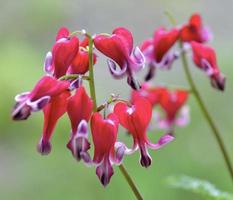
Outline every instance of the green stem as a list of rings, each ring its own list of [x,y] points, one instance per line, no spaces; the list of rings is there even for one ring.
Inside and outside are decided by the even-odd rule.
[[[96,112],[98,107],[97,106],[96,96],[95,89],[94,77],[93,64],[93,41],[92,37],[88,34],[86,34],[89,39],[89,80],[90,94],[94,102],[94,106],[93,111]],[[123,164],[122,163],[119,167],[121,172],[129,185],[134,194],[137,199],[138,200],[143,200],[142,196],[136,186],[132,179],[125,168]]]
[[[90,35],[86,35],[89,37],[89,52],[88,50],[89,58],[89,78],[90,78],[89,82],[90,94],[94,102],[94,106],[93,110],[96,111],[97,111],[97,103],[95,90],[94,77],[94,73],[93,66],[94,62],[93,55],[93,40],[91,36]]]
[[[196,99],[199,106],[211,129],[213,134],[216,139],[223,156],[229,172],[231,176],[231,177],[233,181],[233,170],[231,162],[226,149],[222,137],[221,139],[221,135],[214,122],[204,103],[198,90],[194,82],[188,66],[188,63],[184,51],[181,55],[182,62],[183,64],[183,68],[188,82],[191,88],[193,94]],[[183,46],[181,40],[180,42],[180,49]]]

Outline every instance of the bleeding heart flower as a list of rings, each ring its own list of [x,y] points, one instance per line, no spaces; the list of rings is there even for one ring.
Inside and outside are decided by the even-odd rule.
[[[114,112],[118,117],[121,125],[129,131],[129,132],[133,137],[134,142],[132,150],[132,152],[136,150],[139,146],[141,157],[140,162],[143,167],[149,167],[151,164],[151,158],[148,152],[147,148],[149,147],[153,149],[158,149],[161,147],[174,139],[174,137],[168,134],[162,136],[156,144],[152,144],[149,140],[146,132],[152,117],[152,107],[149,101],[142,97],[138,98],[132,106],[127,105],[125,102],[120,102],[116,104],[114,108]],[[120,145],[118,143],[118,149]],[[124,145],[121,146],[124,148]]]
[[[44,70],[49,74],[51,74],[58,78],[66,74],[68,68],[72,62],[79,50],[79,41],[77,37],[74,37],[70,38],[69,35],[69,31],[68,29],[63,27],[64,28],[59,29],[59,30],[56,37],[56,41],[52,49],[52,52],[48,52],[45,59],[44,66]]]
[[[59,95],[52,97],[49,103],[43,108],[44,118],[44,124],[42,137],[37,147],[38,152],[42,154],[42,155],[46,155],[50,153],[51,151],[51,145],[50,140],[54,130],[56,124],[58,120],[66,111],[67,104],[67,100],[70,95],[70,93],[69,91],[65,91]]]
[[[173,126],[175,125],[182,126],[186,125],[189,121],[189,110],[187,106],[184,106],[188,98],[188,92],[185,90],[181,90],[169,91],[168,89],[164,89],[161,95],[160,101],[159,103],[165,112],[165,118],[161,118],[158,114],[158,120],[157,118],[159,128],[166,129],[168,129],[171,133],[173,130]]]
[[[85,74],[89,69],[89,61],[88,48],[87,48],[89,43],[89,39],[86,37],[81,43],[79,48],[79,52],[77,53],[70,66],[68,72],[70,74]],[[94,64],[96,63],[97,57],[95,53],[93,53]]]
[[[84,161],[90,161],[90,157],[87,151],[90,147],[90,145],[88,141],[88,126],[87,124],[91,116],[92,111],[93,107],[93,103],[92,99],[88,96],[83,86],[80,86],[76,91],[76,93],[68,99],[67,110],[68,115],[70,119],[72,128],[70,140],[67,146],[71,151],[73,155],[78,161],[82,158],[84,158]]]
[[[19,94],[15,97],[16,103],[12,113],[12,118],[15,120],[24,120],[28,118],[30,116],[31,112],[35,112],[42,109],[43,108],[49,103],[52,98],[57,96],[69,89],[69,82],[65,81],[60,81],[52,77],[48,76],[43,76],[37,83],[31,92],[26,92]]]
[[[101,34],[96,36],[95,35],[94,41],[95,47],[102,53],[111,59],[112,60],[108,60],[108,66],[110,71],[114,78],[119,79],[127,75],[128,77],[127,81],[130,86],[134,89],[138,88],[140,87],[138,82],[137,81],[134,77],[134,72],[137,72],[144,67],[145,61],[144,55],[142,53],[138,47],[136,47],[133,51],[133,38],[131,32],[124,28],[120,27],[118,28],[114,29],[111,36]],[[120,68],[120,69],[121,70],[117,71],[117,67],[116,62]]]
[[[166,69],[170,69],[171,66],[174,60],[178,58],[179,54],[178,52],[175,52],[171,50],[172,47],[178,39],[179,35],[179,30],[175,28],[169,31],[166,31],[165,28],[161,27],[156,30],[155,29],[154,35],[152,39],[148,39],[143,42],[140,49],[142,51],[146,58],[146,62],[148,63],[149,69],[148,73],[146,76],[146,81],[150,80],[154,76],[156,68]]]
[[[217,62],[216,55],[214,49],[208,46],[195,42],[191,42],[191,44],[193,52],[193,60],[194,62],[197,66],[198,67],[205,72],[206,75],[210,78],[212,86],[217,89],[223,91],[225,87],[225,77],[220,71]]]
[[[119,122],[117,117],[116,115],[112,113],[107,116],[107,118],[103,118],[100,113],[95,113],[92,115],[91,122],[91,128],[94,146],[94,155],[93,162],[97,165],[96,172],[96,173],[100,180],[103,185],[105,186],[109,183],[110,179],[114,172],[112,166],[112,161],[115,157],[114,146],[116,142],[118,130],[118,126]]]
[[[202,43],[206,42],[212,39],[212,34],[209,29],[202,24],[202,20],[201,16],[197,13],[194,13],[190,18],[188,23],[182,26],[180,33],[181,40],[184,42],[189,42],[194,41]]]
[[[160,102],[161,95],[163,92],[163,90],[167,90],[163,87],[153,87],[151,86],[147,83],[143,83],[140,89],[138,90],[132,90],[131,93],[131,101],[132,103],[136,102],[138,98],[143,97],[145,98],[151,103],[152,107],[156,105]]]

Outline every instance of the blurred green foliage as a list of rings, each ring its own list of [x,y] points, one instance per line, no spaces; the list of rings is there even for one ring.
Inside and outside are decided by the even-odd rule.
[[[233,46],[232,37],[233,29],[231,9],[233,5],[232,1],[224,1],[220,4],[219,0],[193,1],[186,1],[182,0],[170,1],[147,0],[113,1],[102,0],[98,1],[85,0],[49,1],[44,0],[38,1],[23,0],[19,1],[1,1],[0,14],[0,53],[1,66],[0,71],[0,171],[0,199],[19,200],[62,200],[67,199],[72,200],[83,199],[87,200],[94,199],[134,199],[133,195],[116,166],[115,173],[108,188],[103,188],[96,177],[94,168],[88,168],[81,163],[77,163],[66,148],[70,130],[69,123],[66,116],[59,122],[52,140],[53,148],[51,155],[42,158],[36,151],[36,144],[39,140],[42,127],[42,113],[35,113],[29,120],[20,123],[11,121],[10,114],[14,101],[14,96],[18,93],[30,90],[38,79],[43,75],[42,65],[45,54],[51,48],[58,27],[66,26],[73,30],[85,28],[92,33],[109,32],[116,26],[126,26],[132,31],[135,37],[135,43],[139,44],[143,39],[150,36],[156,27],[162,25],[171,26],[163,14],[164,10],[168,10],[174,14],[180,23],[186,21],[193,11],[198,11],[202,13],[206,23],[210,25],[215,35],[215,39],[212,44],[216,48],[221,69],[227,76],[227,87],[226,92],[220,93],[212,89],[206,77],[198,70],[193,67],[192,72],[210,111],[218,125],[233,160],[233,136],[232,131],[233,127],[232,120],[233,94],[232,90],[233,80],[232,55],[231,50]],[[217,145],[192,96],[189,101],[192,120],[189,126],[182,129],[178,128],[176,132],[177,139],[173,143],[158,151],[150,152],[153,159],[153,164],[149,169],[145,169],[140,166],[138,160],[138,154],[125,158],[125,165],[146,199],[177,200],[194,200],[199,198],[191,193],[180,190],[173,190],[163,184],[164,180],[168,175],[177,174],[185,174],[195,177],[200,177],[213,183],[226,191],[232,192],[232,184]],[[95,67],[96,75],[96,88],[98,92],[98,103],[102,102],[113,92],[127,97],[129,93],[129,88],[125,86],[125,80],[117,81],[112,79],[107,70],[105,57],[100,56]],[[154,84],[163,83],[187,85],[179,62],[178,61],[170,72],[158,72]],[[123,130],[119,137],[130,144],[130,138],[124,135]],[[154,142],[158,137],[157,132],[152,132],[148,134]]]

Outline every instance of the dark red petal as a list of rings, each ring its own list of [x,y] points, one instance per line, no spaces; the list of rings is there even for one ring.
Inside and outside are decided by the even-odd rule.
[[[109,156],[113,148],[117,138],[118,126],[116,115],[115,117],[114,114],[109,115],[106,119],[103,119],[100,113],[95,113],[92,115],[91,122],[91,128],[94,146],[95,147],[94,152],[94,157],[93,161],[97,163],[99,163],[103,160],[105,156]]]
[[[90,118],[92,112],[93,106],[93,102],[92,100],[87,94],[84,87],[82,86],[77,89],[75,94],[71,97],[68,99],[67,108],[67,112],[71,122],[72,128],[72,133],[75,134],[78,126],[81,121],[81,120],[85,120],[88,122]]]
[[[62,39],[62,41],[60,40],[54,44],[52,51],[53,61],[54,74],[56,78],[58,78],[66,74],[68,68],[72,62],[79,50],[79,42],[78,38],[74,37],[71,38],[73,39]]]
[[[131,54],[131,53],[133,49],[133,38],[132,33],[128,30],[122,27],[119,27],[115,29],[115,31],[114,29],[112,33],[118,35],[116,36],[120,37],[123,42],[123,43],[129,54]]]
[[[67,99],[70,95],[71,94],[67,91],[57,96],[52,98],[49,104],[47,104],[43,110],[44,114],[44,122],[43,133],[41,141],[41,143],[45,143],[46,144],[49,142],[53,132],[56,124],[59,118],[66,112],[67,100]],[[42,151],[41,153],[43,153]]]
[[[56,37],[56,41],[60,40],[58,39],[67,38],[69,35],[69,30],[65,27],[61,27],[58,32]]]
[[[162,26],[161,28],[157,29],[154,34],[154,54],[156,62],[160,62],[161,61],[163,57],[174,44],[178,39],[179,35],[179,31],[175,28],[169,31],[166,31]]]
[[[65,81],[60,81],[50,76],[44,76],[39,80],[33,89],[30,93],[29,95],[29,99],[32,101],[38,100],[40,98],[45,96],[49,96],[52,97],[57,95],[63,92],[68,89],[69,85],[69,83]]]
[[[96,48],[102,53],[106,56],[110,58],[116,62],[122,69],[129,58],[131,52],[128,52],[128,49],[125,47],[124,40],[122,40],[122,38],[115,34],[111,35],[113,36],[99,35],[97,35],[94,39],[94,43]]]

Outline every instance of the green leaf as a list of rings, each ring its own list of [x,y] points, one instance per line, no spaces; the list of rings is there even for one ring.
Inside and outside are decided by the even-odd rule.
[[[172,176],[167,179],[167,182],[171,187],[176,188],[187,190],[192,192],[198,194],[202,195],[205,199],[210,200],[233,200],[233,194],[226,192],[222,191],[218,189],[212,184],[207,181],[198,179],[183,175],[184,176]]]

